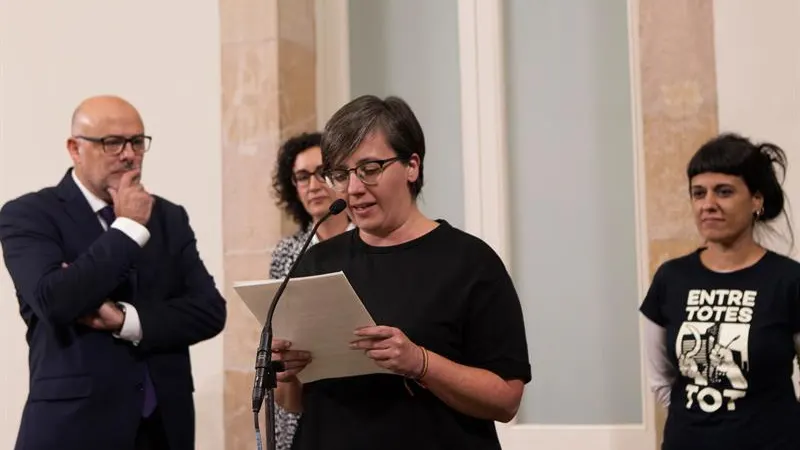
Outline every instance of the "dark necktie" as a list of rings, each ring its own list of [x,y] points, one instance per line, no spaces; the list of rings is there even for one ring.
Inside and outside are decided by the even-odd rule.
[[[153,412],[157,403],[154,386],[145,362],[144,369],[144,381],[143,385],[144,393],[144,400],[142,410],[142,417],[149,417]],[[106,223],[109,228],[115,219],[115,215],[113,206],[106,206],[97,212]]]
[[[114,221],[116,217],[115,215],[113,206],[106,206],[101,209],[98,213],[102,219],[106,222],[107,227],[110,227]]]

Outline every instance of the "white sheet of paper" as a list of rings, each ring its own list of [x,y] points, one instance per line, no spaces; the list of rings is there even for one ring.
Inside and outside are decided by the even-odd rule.
[[[276,308],[273,318],[273,339],[285,339],[292,342],[292,349],[311,352],[312,362],[297,375],[301,382],[306,383],[322,379],[343,377],[375,373],[391,373],[379,367],[360,350],[349,349],[349,344],[357,337],[352,333],[356,328],[376,325],[342,271],[315,276],[292,278],[287,285]],[[283,279],[235,282],[234,289],[263,327],[273,297]]]

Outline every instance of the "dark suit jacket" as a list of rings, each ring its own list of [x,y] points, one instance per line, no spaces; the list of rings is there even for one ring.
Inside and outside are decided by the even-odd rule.
[[[141,417],[143,365],[147,364],[155,386],[164,427],[173,450],[194,450],[194,408],[189,346],[217,335],[223,328],[226,316],[226,304],[197,253],[196,240],[184,208],[157,197],[147,227],[152,236],[143,248],[116,228],[105,231],[68,171],[58,186],[27,194],[9,202],[0,209],[0,238],[5,262],[16,289],[21,315],[27,326],[27,341],[29,345],[30,391],[22,416],[16,450],[131,450]],[[143,335],[139,346],[75,323],[77,319],[96,310],[106,299],[131,302],[139,314]],[[66,269],[60,268],[63,262],[70,264]]]

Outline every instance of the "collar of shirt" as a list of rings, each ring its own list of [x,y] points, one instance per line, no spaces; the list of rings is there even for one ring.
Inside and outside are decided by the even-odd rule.
[[[81,182],[75,174],[74,168],[71,172],[71,175],[73,180],[83,195],[86,199],[92,209],[92,211],[96,214],[105,207],[109,204],[95,195],[86,188]]]
[[[317,234],[315,233],[311,241],[310,246],[312,246],[320,242]],[[353,222],[349,222],[347,227],[345,230],[345,232],[349,231],[355,228]]]

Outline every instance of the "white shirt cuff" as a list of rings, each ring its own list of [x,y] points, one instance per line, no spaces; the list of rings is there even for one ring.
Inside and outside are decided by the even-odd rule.
[[[110,228],[115,228],[121,231],[137,243],[140,247],[144,247],[150,238],[150,234],[146,227],[138,223],[131,219],[124,217],[117,217],[114,221]]]
[[[124,306],[125,310],[125,318],[121,329],[119,333],[113,333],[114,337],[132,342],[134,345],[138,345],[142,338],[142,330],[138,312],[135,307],[128,303],[124,302],[119,302],[120,305]]]

